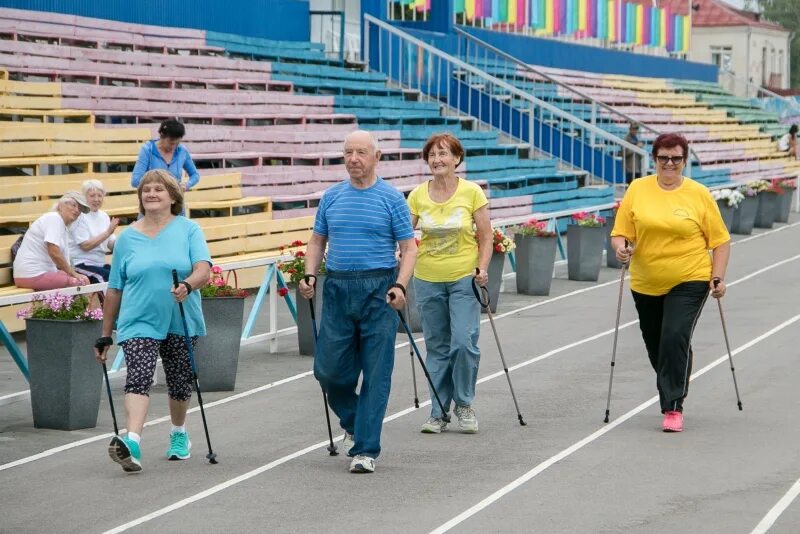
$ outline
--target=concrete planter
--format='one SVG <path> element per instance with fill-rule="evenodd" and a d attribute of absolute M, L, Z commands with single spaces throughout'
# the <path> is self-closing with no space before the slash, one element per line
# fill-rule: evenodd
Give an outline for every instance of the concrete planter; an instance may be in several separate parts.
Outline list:
<path fill-rule="evenodd" d="M 96 427 L 103 382 L 102 368 L 95 359 L 92 347 L 102 332 L 102 321 L 74 321 L 39 319 L 26 319 L 26 331 L 31 397 L 34 427 L 62 430 L 74 430 Z"/>
<path fill-rule="evenodd" d="M 617 260 L 615 252 L 613 249 L 610 235 L 613 229 L 615 221 L 615 216 L 606 217 L 606 265 L 610 268 L 621 268 L 621 263 Z"/>
<path fill-rule="evenodd" d="M 717 204 L 724 223 L 729 232 L 731 231 L 733 223 L 734 216 L 736 209 L 728 205 L 727 200 L 717 200 Z"/>
<path fill-rule="evenodd" d="M 795 189 L 790 189 L 786 188 L 783 195 L 779 195 L 778 208 L 776 212 L 776 217 L 775 222 L 786 223 L 788 222 L 790 212 L 793 198 L 795 194 Z"/>
<path fill-rule="evenodd" d="M 305 299 L 300 295 L 299 288 L 295 288 L 295 300 L 297 315 L 297 333 L 299 352 L 302 355 L 313 356 L 315 347 L 314 336 L 312 325 L 309 305 L 309 301 Z M 314 299 L 315 311 L 317 322 L 317 329 L 319 329 L 322 310 L 324 287 L 326 276 L 320 273 L 317 277 L 316 289 Z"/>
<path fill-rule="evenodd" d="M 422 332 L 421 316 L 419 312 L 416 300 L 415 291 L 414 278 L 412 277 L 409 281 L 407 288 L 406 286 L 407 295 L 406 293 L 407 308 L 402 313 L 408 325 L 412 332 L 417 333 Z M 402 323 L 398 323 L 397 333 L 406 333 Z"/>
<path fill-rule="evenodd" d="M 605 227 L 583 227 L 576 225 L 568 225 L 567 233 L 568 279 L 579 281 L 598 281 L 602 260 L 602 254 L 605 243 L 606 231 Z"/>
<path fill-rule="evenodd" d="M 203 391 L 233 391 L 235 387 L 243 322 L 244 298 L 240 297 L 202 298 L 203 315 L 205 320 L 207 335 L 199 338 L 194 352 L 199 381 Z"/>
<path fill-rule="evenodd" d="M 488 269 L 489 282 L 487 288 L 489 292 L 490 302 L 489 308 L 493 314 L 496 312 L 498 301 L 503 280 L 503 276 L 506 257 L 506 253 L 493 252 Z M 486 314 L 487 310 L 481 306 L 481 312 Z"/>
<path fill-rule="evenodd" d="M 779 195 L 770 191 L 764 191 L 758 194 L 758 205 L 755 219 L 754 226 L 758 228 L 762 228 L 771 229 L 777 216 L 779 199 Z"/>
<path fill-rule="evenodd" d="M 731 232 L 736 234 L 745 235 L 751 234 L 754 224 L 759 201 L 757 197 L 746 197 L 734 212 Z"/>
<path fill-rule="evenodd" d="M 557 242 L 555 237 L 544 237 L 515 235 L 516 253 L 516 279 L 517 293 L 529 295 L 549 295 L 552 281 Z"/>

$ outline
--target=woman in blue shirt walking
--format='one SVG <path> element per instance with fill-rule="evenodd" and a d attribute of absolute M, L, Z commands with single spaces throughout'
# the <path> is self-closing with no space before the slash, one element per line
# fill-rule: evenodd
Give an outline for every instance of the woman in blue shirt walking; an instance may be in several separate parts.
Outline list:
<path fill-rule="evenodd" d="M 181 186 L 184 191 L 188 191 L 199 182 L 200 177 L 189 152 L 180 142 L 185 135 L 185 126 L 174 118 L 161 123 L 158 131 L 160 139 L 148 141 L 142 145 L 131 178 L 132 187 L 137 188 L 146 172 L 155 169 L 162 169 L 168 172 Z M 189 178 L 185 184 L 181 183 L 183 170 L 185 170 Z"/>
<path fill-rule="evenodd" d="M 139 209 L 143 217 L 132 224 L 120 235 L 115 246 L 104 306 L 103 335 L 95 344 L 96 357 L 101 363 L 106 360 L 109 346 L 113 343 L 111 335 L 116 322 L 117 341 L 124 352 L 127 368 L 125 406 L 128 434 L 121 438 L 115 436 L 109 446 L 109 456 L 127 472 L 142 471 L 140 441 L 149 403 L 149 394 L 157 359 L 161 358 L 167 381 L 172 428 L 167 456 L 171 460 L 189 459 L 191 445 L 184 424 L 191 394 L 193 376 L 178 305 L 184 303 L 189 335 L 193 342 L 206 333 L 199 292 L 192 290 L 206 284 L 210 278 L 211 258 L 202 231 L 196 223 L 179 215 L 183 209 L 183 194 L 177 182 L 164 170 L 151 170 L 144 175 L 138 186 Z M 172 269 L 177 271 L 182 281 L 177 288 L 173 287 Z"/>

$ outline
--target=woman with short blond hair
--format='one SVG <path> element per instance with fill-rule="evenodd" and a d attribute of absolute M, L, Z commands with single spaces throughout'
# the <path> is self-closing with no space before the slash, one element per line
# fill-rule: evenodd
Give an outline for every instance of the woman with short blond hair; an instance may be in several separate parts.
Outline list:
<path fill-rule="evenodd" d="M 116 240 L 114 232 L 120 222 L 118 218 L 110 218 L 106 212 L 100 209 L 103 204 L 106 192 L 102 182 L 95 179 L 85 180 L 82 186 L 82 192 L 88 202 L 90 209 L 88 213 L 82 214 L 70 228 L 70 253 L 76 270 L 97 282 L 107 281 L 110 273 L 110 266 L 106 261 L 106 254 L 112 252 Z"/>

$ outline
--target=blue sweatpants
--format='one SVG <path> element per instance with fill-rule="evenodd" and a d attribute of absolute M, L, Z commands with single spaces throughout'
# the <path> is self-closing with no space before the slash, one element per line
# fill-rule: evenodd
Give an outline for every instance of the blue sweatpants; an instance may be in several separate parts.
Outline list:
<path fill-rule="evenodd" d="M 354 435 L 354 447 L 347 453 L 351 456 L 361 455 L 377 458 L 381 450 L 380 437 L 390 391 L 394 361 L 396 332 L 399 320 L 397 313 L 385 301 L 387 291 L 396 279 L 395 269 L 377 269 L 368 271 L 328 272 L 324 287 L 324 297 L 319 336 L 315 352 L 314 375 L 327 393 L 330 406 L 339 419 L 341 427 Z M 359 378 L 363 373 L 360 391 L 356 393 Z"/>

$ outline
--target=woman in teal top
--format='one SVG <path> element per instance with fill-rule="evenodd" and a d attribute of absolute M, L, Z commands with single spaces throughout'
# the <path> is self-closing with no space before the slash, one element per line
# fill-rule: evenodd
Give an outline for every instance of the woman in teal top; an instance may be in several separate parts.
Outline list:
<path fill-rule="evenodd" d="M 118 343 L 124 352 L 127 366 L 125 405 L 128 434 L 122 438 L 113 437 L 108 454 L 128 472 L 141 472 L 140 441 L 149 403 L 149 394 L 157 359 L 161 357 L 167 380 L 172 429 L 167 457 L 171 460 L 189 459 L 191 445 L 184 424 L 191 394 L 192 372 L 178 305 L 183 302 L 190 336 L 194 343 L 205 331 L 199 292 L 192 290 L 206 284 L 210 276 L 211 258 L 201 229 L 196 223 L 179 215 L 183 209 L 183 194 L 177 182 L 164 170 L 151 170 L 144 175 L 137 189 L 140 212 L 143 216 L 121 234 L 115 246 L 104 307 L 103 336 L 95 345 L 98 361 L 105 362 L 115 323 Z M 174 268 L 182 282 L 174 289 L 171 274 Z"/>

